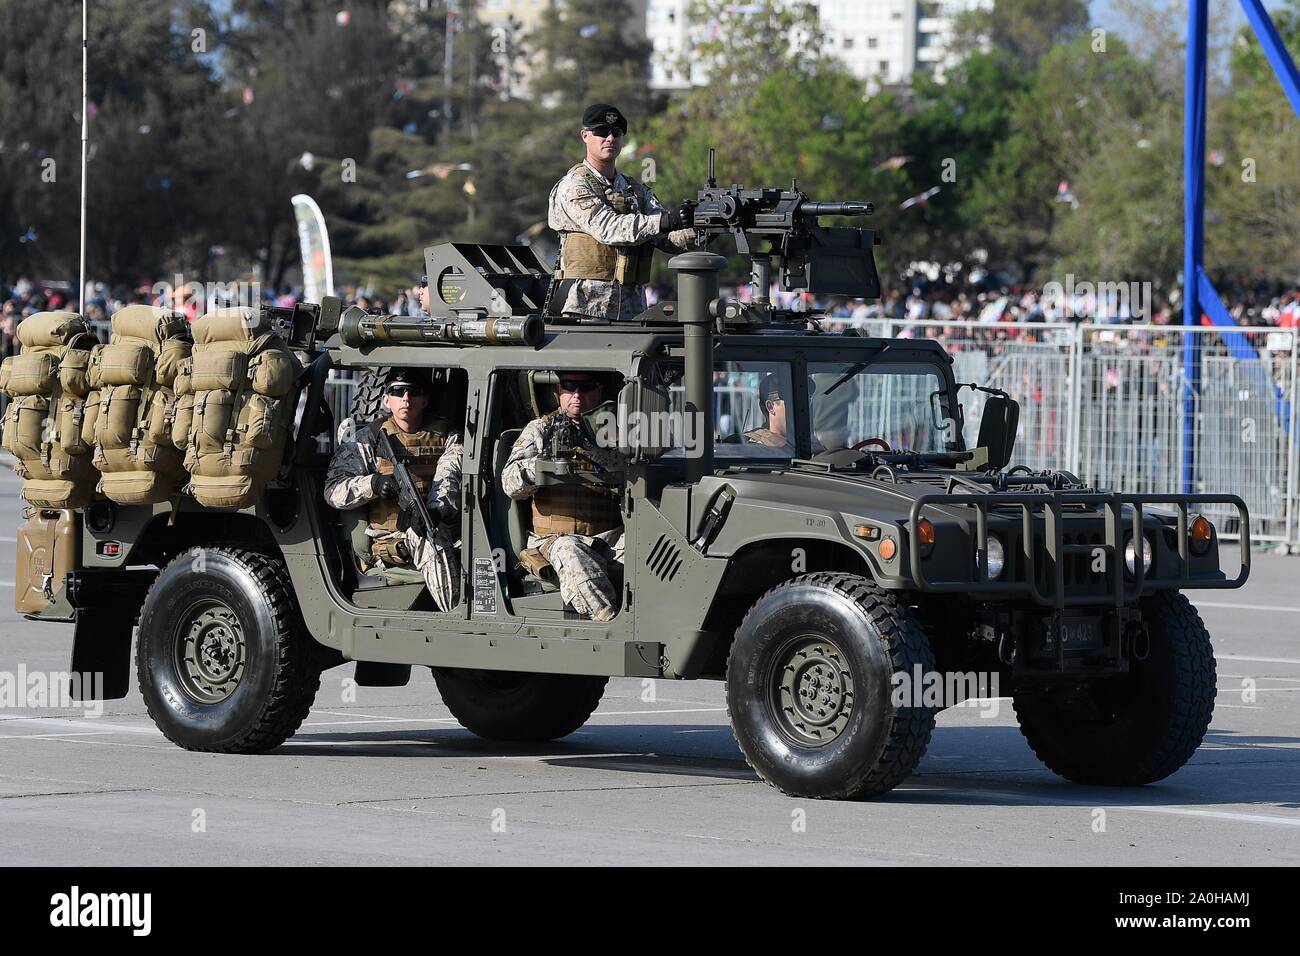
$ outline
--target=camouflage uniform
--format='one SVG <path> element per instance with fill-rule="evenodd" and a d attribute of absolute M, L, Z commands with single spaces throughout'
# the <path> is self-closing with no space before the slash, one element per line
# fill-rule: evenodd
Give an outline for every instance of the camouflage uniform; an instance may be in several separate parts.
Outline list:
<path fill-rule="evenodd" d="M 366 531 L 376 551 L 387 553 L 397 541 L 403 542 L 411 556 L 410 562 L 422 575 L 439 608 L 448 610 L 459 604 L 461 571 L 455 540 L 456 532 L 441 523 L 428 540 L 408 528 L 404 531 L 389 531 L 372 524 Z M 373 502 L 372 478 L 379 470 L 375 436 L 370 426 L 365 426 L 349 441 L 341 443 L 330 461 L 324 491 L 325 500 L 337 510 L 351 510 Z M 428 495 L 429 511 L 435 515 L 439 509 L 460 514 L 462 445 L 459 434 L 448 435 L 437 464 Z M 378 558 L 367 570 L 381 570 L 404 565 Z"/>
<path fill-rule="evenodd" d="M 609 493 L 589 486 L 570 486 L 552 498 L 552 488 L 538 488 L 536 462 L 549 446 L 553 424 L 563 413 L 558 411 L 528 423 L 515 443 L 502 474 L 502 488 L 513 500 L 533 499 L 534 520 L 527 547 L 539 550 L 556 572 L 562 599 L 580 613 L 597 621 L 610 621 L 619 610 L 619 593 L 613 582 L 621 579 L 624 538 L 615 485 Z M 589 461 L 607 473 L 620 477 L 626 465 L 619 454 L 584 442 L 582 446 Z M 557 519 L 593 533 L 537 533 L 557 524 Z M 559 503 L 557 510 L 563 513 L 566 501 L 576 504 L 574 510 L 558 515 L 542 502 Z M 602 530 L 602 525 L 617 524 Z"/>
<path fill-rule="evenodd" d="M 576 257 L 565 252 L 570 234 L 580 234 L 635 260 L 626 285 L 612 279 L 569 277 L 563 301 L 552 304 L 554 311 L 575 316 L 616 321 L 634 320 L 647 308 L 644 285 L 649 276 L 649 260 L 655 248 L 674 252 L 686 249 L 695 234 L 693 229 L 678 229 L 666 235 L 660 234 L 660 215 L 666 211 L 648 187 L 617 172 L 612 183 L 585 161 L 576 165 L 554 186 L 549 197 L 548 226 L 560 234 L 561 246 L 556 278 L 565 278 L 566 270 L 584 275 L 593 270 L 577 267 Z"/>

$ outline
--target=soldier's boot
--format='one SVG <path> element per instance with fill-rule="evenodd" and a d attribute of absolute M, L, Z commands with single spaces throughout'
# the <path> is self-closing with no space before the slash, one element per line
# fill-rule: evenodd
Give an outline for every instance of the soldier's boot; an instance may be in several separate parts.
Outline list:
<path fill-rule="evenodd" d="M 436 533 L 433 541 L 426 540 L 408 528 L 405 542 L 413 557 L 413 564 L 421 572 L 430 593 L 440 610 L 447 611 L 457 606 L 460 599 L 460 563 L 453 544 L 440 531 Z"/>

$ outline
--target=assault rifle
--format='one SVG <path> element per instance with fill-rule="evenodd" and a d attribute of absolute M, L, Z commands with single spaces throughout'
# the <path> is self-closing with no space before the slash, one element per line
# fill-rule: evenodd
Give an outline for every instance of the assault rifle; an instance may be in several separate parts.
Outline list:
<path fill-rule="evenodd" d="M 388 432 L 378 428 L 376 441 L 379 456 L 392 462 L 396 481 L 398 486 L 398 508 L 401 519 L 421 537 L 428 538 L 437 526 L 437 522 L 431 517 L 424 497 L 419 491 Z"/>

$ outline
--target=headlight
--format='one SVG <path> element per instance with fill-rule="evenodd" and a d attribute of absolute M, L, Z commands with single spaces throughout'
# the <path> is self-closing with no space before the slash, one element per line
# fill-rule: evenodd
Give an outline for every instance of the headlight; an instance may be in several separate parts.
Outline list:
<path fill-rule="evenodd" d="M 1001 542 L 995 535 L 989 535 L 987 541 L 987 564 L 988 576 L 990 580 L 998 578 L 1001 574 L 1005 566 L 1005 552 Z"/>
<path fill-rule="evenodd" d="M 1134 540 L 1130 536 L 1125 549 L 1125 562 L 1128 573 L 1135 576 L 1136 549 Z M 1150 569 L 1152 557 L 1152 549 L 1149 539 L 1143 534 L 1142 541 L 1143 556 L 1142 556 L 1144 573 Z"/>

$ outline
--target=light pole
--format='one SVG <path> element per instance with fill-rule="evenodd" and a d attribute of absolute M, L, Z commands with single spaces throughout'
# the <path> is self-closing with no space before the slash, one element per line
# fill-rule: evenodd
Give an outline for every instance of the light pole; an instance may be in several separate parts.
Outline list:
<path fill-rule="evenodd" d="M 81 127 L 81 185 L 80 208 L 80 236 L 78 314 L 85 315 L 86 257 L 87 209 L 87 164 L 88 118 L 87 100 L 88 96 L 88 0 L 82 0 L 83 18 L 83 33 L 82 42 L 83 64 L 82 77 L 83 81 Z"/>
<path fill-rule="evenodd" d="M 444 93 L 442 109 L 443 131 L 444 144 L 450 139 L 451 117 L 452 79 L 454 48 L 454 26 L 459 15 L 457 0 L 446 0 L 445 34 L 443 67 L 444 71 Z"/>

